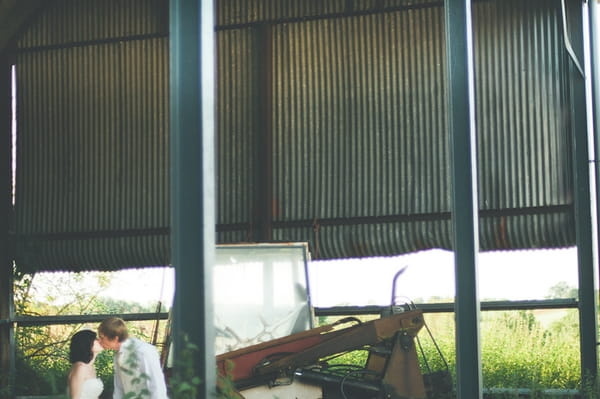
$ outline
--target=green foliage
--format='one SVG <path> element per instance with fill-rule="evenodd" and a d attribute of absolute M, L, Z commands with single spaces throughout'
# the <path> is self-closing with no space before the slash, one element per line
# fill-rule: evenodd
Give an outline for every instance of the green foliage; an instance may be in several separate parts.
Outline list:
<path fill-rule="evenodd" d="M 15 330 L 16 356 L 16 373 L 14 385 L 17 395 L 58 395 L 66 393 L 67 378 L 71 365 L 69 361 L 69 342 L 72 335 L 83 328 L 95 328 L 95 325 L 72 324 L 62 325 L 19 327 Z M 57 301 L 55 290 L 39 301 L 32 300 L 35 293 L 33 283 L 37 277 L 33 275 L 16 275 L 14 283 L 15 307 L 17 314 L 30 316 L 74 314 L 97 314 L 143 312 L 152 312 L 153 310 L 138 304 L 104 298 L 100 295 L 110 281 L 109 273 L 96 273 L 95 289 L 81 290 L 77 283 L 82 277 L 83 273 L 70 278 L 57 272 L 51 283 L 60 287 L 61 301 Z M 103 350 L 97 357 L 95 363 L 98 377 L 104 382 L 105 392 L 112 392 L 113 382 L 112 352 Z M 136 322 L 129 325 L 132 335 L 148 340 L 151 334 L 152 322 Z"/>
<path fill-rule="evenodd" d="M 230 359 L 225 362 L 226 376 L 218 376 L 218 382 L 217 399 L 232 399 L 239 398 L 237 391 L 233 382 L 232 378 L 230 377 L 232 373 L 234 364 Z"/>
<path fill-rule="evenodd" d="M 600 399 L 600 376 L 591 376 L 587 375 L 584 377 L 584 381 L 581 388 L 582 398 L 589 399 Z"/>
<path fill-rule="evenodd" d="M 549 293 L 546 297 L 547 299 L 568 298 L 578 298 L 578 289 L 570 286 L 565 282 L 563 281 L 556 284 L 549 289 Z"/>
<path fill-rule="evenodd" d="M 353 351 L 347 352 L 337 356 L 327 359 L 327 363 L 331 365 L 350 365 L 365 366 L 368 356 L 368 351 L 364 350 L 355 350 Z"/>
<path fill-rule="evenodd" d="M 96 305 L 97 307 L 96 311 L 99 313 L 113 314 L 136 313 L 149 313 L 156 312 L 155 308 L 149 305 L 142 305 L 136 302 L 117 300 L 110 298 L 102 297 L 98 297 L 99 301 Z"/>
<path fill-rule="evenodd" d="M 594 392 L 598 387 L 581 387 L 581 377 L 579 353 L 579 327 L 576 310 L 559 310 L 552 313 L 555 320 L 542 325 L 539 319 L 543 315 L 547 321 L 548 312 L 520 311 L 482 312 L 480 328 L 483 385 L 487 388 L 526 388 L 538 393 L 546 389 L 571 389 Z M 455 379 L 456 356 L 455 349 L 455 329 L 453 313 L 426 314 L 426 322 L 432 333 L 435 343 L 429 338 L 425 328 L 418 334 L 418 342 L 424 351 L 420 359 L 422 372 L 445 370 L 445 360 Z M 367 351 L 353 351 L 330 361 L 334 364 L 364 365 L 366 361 Z M 444 357 L 439 354 L 436 343 Z"/>
<path fill-rule="evenodd" d="M 539 393 L 545 389 L 580 389 L 586 399 L 598 399 L 599 387 L 581 381 L 579 354 L 579 323 L 577 310 L 556 311 L 524 311 L 482 312 L 480 328 L 483 384 L 485 388 L 530 388 L 536 398 L 542 398 Z M 17 356 L 16 363 L 17 374 L 15 384 L 18 395 L 37 395 L 60 394 L 66 392 L 66 380 L 70 365 L 68 361 L 68 344 L 70 336 L 85 326 L 79 325 L 21 327 L 16 329 Z M 42 302 L 31 301 L 34 276 L 22 275 L 15 279 L 15 305 L 18 315 L 121 313 L 137 311 L 152 312 L 154 309 L 145 309 L 139 305 L 105 299 L 100 296 L 107 277 L 100 274 L 97 281 L 98 291 L 83 293 L 65 280 L 61 286 L 61 296 L 66 295 L 68 299 L 61 305 L 52 305 L 51 298 Z M 419 358 L 423 374 L 445 369 L 447 364 L 450 372 L 454 373 L 456 363 L 454 314 L 438 313 L 425 316 L 435 342 L 428 335 L 424 328 L 419 334 Z M 195 399 L 202 382 L 195 370 L 194 360 L 199 348 L 187 341 L 178 358 L 178 373 L 168 381 L 172 399 Z M 107 391 L 112 391 L 112 355 L 106 350 L 97 357 L 95 365 Z M 355 350 L 327 360 L 332 365 L 344 365 L 365 366 L 368 354 L 365 350 Z M 219 399 L 239 398 L 230 379 L 219 379 Z M 151 323 L 131 324 L 131 333 L 144 339 L 149 337 Z M 569 287 L 558 285 L 551 291 L 551 297 L 571 297 L 576 294 Z M 320 324 L 332 324 L 337 318 L 319 317 Z M 142 391 L 128 395 L 128 399 L 138 399 L 144 396 Z M 362 322 L 378 316 L 359 317 Z"/>
<path fill-rule="evenodd" d="M 580 388 L 580 373 L 578 338 L 578 330 L 576 325 L 558 330 L 544 328 L 536 320 L 531 311 L 520 311 L 486 315 L 482 321 L 482 361 L 484 385 L 491 387 L 529 388 L 536 390 L 549 388 L 572 389 Z"/>
<path fill-rule="evenodd" d="M 487 388 L 526 388 L 536 392 L 546 389 L 580 389 L 581 379 L 579 356 L 577 315 L 575 309 L 556 314 L 565 314 L 546 327 L 539 322 L 535 311 L 482 312 L 480 331 L 483 386 Z M 427 315 L 428 323 L 438 344 L 448 363 L 450 370 L 454 373 L 456 363 L 455 348 L 455 325 L 451 314 Z M 439 358 L 434 347 L 425 343 L 424 351 L 428 359 Z M 442 366 L 435 363 L 435 368 Z"/>
<path fill-rule="evenodd" d="M 182 341 L 184 345 L 177 357 L 177 362 L 175 365 L 176 371 L 169 381 L 169 387 L 172 399 L 196 399 L 198 392 L 198 388 L 202 381 L 197 375 L 195 364 L 195 355 L 198 351 L 199 348 L 194 343 L 190 342 L 188 336 L 184 334 Z"/>

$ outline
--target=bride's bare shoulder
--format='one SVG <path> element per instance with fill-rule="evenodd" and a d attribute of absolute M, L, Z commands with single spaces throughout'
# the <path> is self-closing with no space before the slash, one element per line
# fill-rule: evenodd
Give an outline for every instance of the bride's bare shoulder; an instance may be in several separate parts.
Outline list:
<path fill-rule="evenodd" d="M 76 362 L 72 364 L 71 369 L 69 373 L 69 380 L 76 377 L 85 379 L 94 376 L 94 371 L 93 367 L 88 364 L 81 362 Z"/>

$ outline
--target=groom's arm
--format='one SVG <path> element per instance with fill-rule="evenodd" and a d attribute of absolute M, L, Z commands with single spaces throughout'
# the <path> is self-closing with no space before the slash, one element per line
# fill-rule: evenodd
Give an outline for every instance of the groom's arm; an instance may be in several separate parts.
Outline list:
<path fill-rule="evenodd" d="M 148 345 L 142 350 L 140 355 L 141 359 L 141 367 L 143 368 L 143 372 L 147 375 L 146 386 L 150 394 L 150 399 L 167 399 L 167 392 L 164 374 L 161 367 L 158 353 L 155 347 L 151 345 Z"/>
<path fill-rule="evenodd" d="M 117 364 L 116 357 L 115 360 L 113 368 L 113 373 L 114 377 L 113 378 L 114 384 L 113 395 L 113 399 L 122 399 L 124 395 L 123 388 L 123 386 L 120 374 L 120 370 Z"/>

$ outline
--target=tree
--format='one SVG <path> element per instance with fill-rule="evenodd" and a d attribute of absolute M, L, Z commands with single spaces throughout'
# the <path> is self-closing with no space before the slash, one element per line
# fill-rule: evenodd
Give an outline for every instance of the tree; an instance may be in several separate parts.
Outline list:
<path fill-rule="evenodd" d="M 574 298 L 578 298 L 578 289 L 574 287 L 570 286 L 565 282 L 561 281 L 550 288 L 546 299 Z"/>

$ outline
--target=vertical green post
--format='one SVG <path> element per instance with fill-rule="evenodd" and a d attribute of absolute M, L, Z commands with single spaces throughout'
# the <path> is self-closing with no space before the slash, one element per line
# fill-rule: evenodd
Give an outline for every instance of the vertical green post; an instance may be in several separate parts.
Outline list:
<path fill-rule="evenodd" d="M 201 378 L 197 398 L 211 398 L 215 396 L 216 379 L 214 345 L 212 269 L 215 256 L 215 203 L 214 182 L 215 178 L 214 151 L 215 118 L 214 111 L 215 95 L 214 91 L 215 71 L 215 32 L 212 0 L 170 0 L 170 56 L 171 198 L 171 257 L 175 272 L 175 295 L 173 311 L 173 331 L 175 376 L 182 376 L 184 371 L 178 363 L 182 353 L 188 349 L 185 345 L 185 337 L 198 348 L 194 358 L 195 375 Z"/>
<path fill-rule="evenodd" d="M 597 1 L 590 1 L 589 20 L 590 52 L 591 86 L 591 110 L 592 136 L 595 152 L 594 173 L 595 171 L 595 185 L 596 189 L 594 193 L 595 199 L 596 213 L 600 208 L 600 196 L 597 191 L 600 187 L 600 83 L 600 27 L 598 22 L 600 21 L 600 6 Z M 600 227 L 597 222 L 595 232 L 596 236 L 596 246 L 600 249 L 600 231 L 598 230 Z M 600 270 L 596 269 L 593 277 L 596 279 Z M 598 308 L 598 302 L 594 302 L 596 313 Z M 597 281 L 593 284 L 596 288 Z M 599 326 L 595 325 L 596 331 Z M 595 267 L 600 267 L 597 263 Z"/>
<path fill-rule="evenodd" d="M 474 69 L 471 20 L 471 0 L 445 0 L 445 14 L 447 65 L 449 127 L 452 168 L 452 204 L 453 242 L 455 258 L 456 294 L 455 314 L 456 332 L 457 398 L 468 399 L 482 398 L 479 325 L 480 306 L 478 297 L 477 256 L 479 248 L 478 231 L 478 215 L 474 91 Z"/>
<path fill-rule="evenodd" d="M 580 351 L 581 355 L 582 389 L 582 397 L 587 398 L 595 397 L 591 387 L 596 383 L 598 371 L 598 320 L 596 291 L 597 283 L 597 276 L 595 256 L 596 219 L 592 209 L 595 204 L 595 199 L 591 191 L 591 171 L 589 139 L 591 130 L 588 124 L 587 90 L 591 81 L 584 76 L 576 66 L 574 59 L 570 59 L 569 65 L 570 83 L 570 104 L 573 148 L 572 152 L 573 164 L 575 222 L 578 266 L 579 290 Z M 573 47 L 573 57 L 577 58 L 579 65 L 586 65 L 582 61 L 586 57 L 583 23 L 585 18 L 583 2 L 568 2 L 566 12 L 567 29 L 565 31 Z M 591 72 L 585 67 L 586 75 Z"/>
<path fill-rule="evenodd" d="M 594 161 L 595 183 L 596 190 L 594 191 L 595 199 L 596 213 L 600 208 L 600 196 L 597 191 L 600 186 L 600 163 L 599 159 L 600 155 L 600 29 L 598 22 L 600 19 L 600 7 L 597 0 L 589 1 L 590 6 L 589 15 L 589 21 L 591 80 L 591 111 L 592 135 L 595 151 Z M 599 305 L 597 296 L 592 294 L 591 300 L 593 300 L 593 310 L 589 317 L 594 322 L 589 339 L 598 341 L 598 326 L 594 320 L 598 320 L 597 311 Z M 598 263 L 591 262 L 591 271 L 594 281 L 590 288 L 596 291 L 598 274 L 600 273 Z M 596 230 L 592 233 L 596 233 L 596 247 L 600 249 L 600 244 L 599 239 L 600 235 L 598 223 L 596 223 Z M 598 346 L 596 345 L 591 353 L 592 361 L 598 357 Z M 598 367 L 598 364 L 590 363 L 589 367 Z M 598 380 L 591 380 L 590 384 L 598 384 Z M 592 340 L 589 344 L 593 344 Z"/>
<path fill-rule="evenodd" d="M 12 122 L 12 68 L 11 63 L 5 54 L 0 53 L 0 135 L 2 144 L 0 144 L 0 250 L 0 319 L 5 321 L 0 323 L 0 389 L 9 389 L 11 379 L 14 377 L 14 329 L 11 320 L 13 316 L 13 286 L 12 261 L 14 257 L 10 250 L 12 246 L 8 243 L 11 238 L 9 234 L 11 224 L 10 217 L 12 210 Z"/>
<path fill-rule="evenodd" d="M 600 122 L 599 118 L 600 106 L 600 35 L 600 30 L 598 23 L 600 20 L 600 7 L 597 1 L 591 1 L 590 3 L 588 16 L 589 20 L 590 52 L 591 79 L 592 91 L 592 115 L 594 138 L 596 145 L 596 159 L 600 153 L 599 142 L 597 136 L 600 131 Z M 600 165 L 596 162 L 596 172 L 600 171 Z"/>

